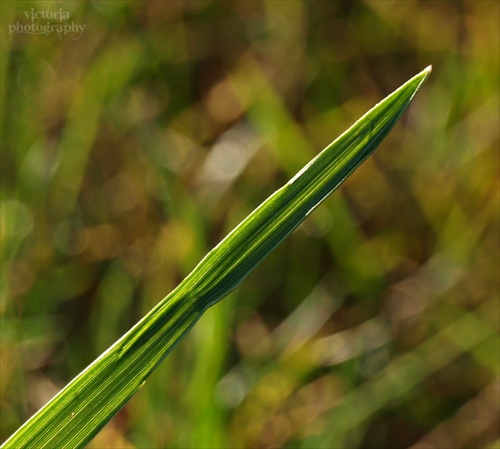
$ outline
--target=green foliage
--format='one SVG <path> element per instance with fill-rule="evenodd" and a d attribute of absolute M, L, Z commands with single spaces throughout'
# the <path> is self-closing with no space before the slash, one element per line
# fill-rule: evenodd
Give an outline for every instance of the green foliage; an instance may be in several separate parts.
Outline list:
<path fill-rule="evenodd" d="M 2 448 L 67 448 L 82 447 L 105 425 L 142 386 L 149 375 L 186 334 L 206 310 L 231 291 L 337 187 L 375 150 L 400 117 L 419 88 L 430 72 L 430 67 L 414 77 L 373 108 L 301 170 L 294 178 L 268 198 L 203 259 L 190 275 L 135 326 L 77 377 L 12 436 Z"/>
<path fill-rule="evenodd" d="M 151 310 L 166 293 L 172 291 L 219 241 L 332 140 L 388 93 L 430 62 L 433 74 L 381 148 L 260 264 L 240 287 L 207 311 L 143 386 L 88 444 L 88 449 L 313 447 L 366 449 L 416 447 L 492 448 L 498 446 L 499 305 L 498 110 L 500 64 L 498 2 L 267 1 L 69 2 L 17 0 L 0 2 L 2 35 L 0 50 L 0 444 L 55 396 L 79 372 Z M 30 23 L 29 12 L 62 9 L 71 15 L 68 21 L 87 26 L 81 35 L 8 34 L 10 26 Z"/>

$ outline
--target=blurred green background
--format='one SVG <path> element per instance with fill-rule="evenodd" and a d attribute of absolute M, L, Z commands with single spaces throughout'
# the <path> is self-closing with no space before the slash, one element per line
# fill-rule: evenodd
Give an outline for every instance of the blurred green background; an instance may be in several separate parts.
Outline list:
<path fill-rule="evenodd" d="M 429 64 L 434 71 L 405 116 L 375 154 L 236 290 L 204 316 L 137 394 L 90 444 L 90 448 L 499 448 L 500 401 L 499 364 L 499 1 L 118 1 L 44 2 L 2 1 L 1 108 L 1 422 L 1 442 L 171 290 L 229 230 L 327 144 L 377 102 Z M 43 11 L 70 15 L 66 22 L 85 26 L 83 32 L 38 34 L 14 33 L 14 24 L 31 25 L 30 13 Z M 41 25 L 66 23 L 55 17 L 37 19 Z"/>

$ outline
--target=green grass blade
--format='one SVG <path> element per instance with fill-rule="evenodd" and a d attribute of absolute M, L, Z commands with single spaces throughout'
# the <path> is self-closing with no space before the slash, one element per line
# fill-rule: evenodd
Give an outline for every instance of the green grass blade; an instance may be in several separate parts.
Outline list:
<path fill-rule="evenodd" d="M 206 310 L 233 289 L 337 187 L 373 152 L 398 120 L 430 72 L 429 67 L 411 79 L 373 108 L 317 156 L 283 187 L 270 196 L 201 261 L 189 276 L 135 326 L 80 374 L 4 443 L 3 448 L 75 448 L 84 446 L 141 387 L 149 375 L 184 336 Z"/>

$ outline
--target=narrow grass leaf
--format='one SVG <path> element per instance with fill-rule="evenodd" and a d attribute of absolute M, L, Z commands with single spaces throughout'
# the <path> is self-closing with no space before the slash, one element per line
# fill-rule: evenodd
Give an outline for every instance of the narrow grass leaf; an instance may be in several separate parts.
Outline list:
<path fill-rule="evenodd" d="M 240 284 L 246 276 L 376 149 L 398 120 L 430 72 L 429 67 L 411 79 L 373 108 L 317 156 L 284 186 L 269 197 L 208 254 L 179 285 L 136 325 L 73 380 L 5 442 L 2 448 L 78 448 L 83 446 L 107 423 L 142 386 L 149 375 L 185 335 L 207 309 Z"/>

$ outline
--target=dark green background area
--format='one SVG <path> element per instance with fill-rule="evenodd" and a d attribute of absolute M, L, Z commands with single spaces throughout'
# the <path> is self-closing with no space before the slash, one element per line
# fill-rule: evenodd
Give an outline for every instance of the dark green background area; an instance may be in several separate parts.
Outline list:
<path fill-rule="evenodd" d="M 498 197 L 499 71 L 499 2 L 492 1 L 177 1 L 1 2 L 1 268 L 0 437 L 2 441 L 171 290 L 236 224 L 368 109 L 430 63 L 434 70 L 404 117 L 375 154 L 235 291 L 208 312 L 135 396 L 89 445 L 94 448 L 447 448 L 493 448 L 499 445 L 499 201 Z M 11 25 L 32 23 L 26 11 L 69 12 L 68 22 L 86 26 L 82 34 L 13 34 Z"/>

